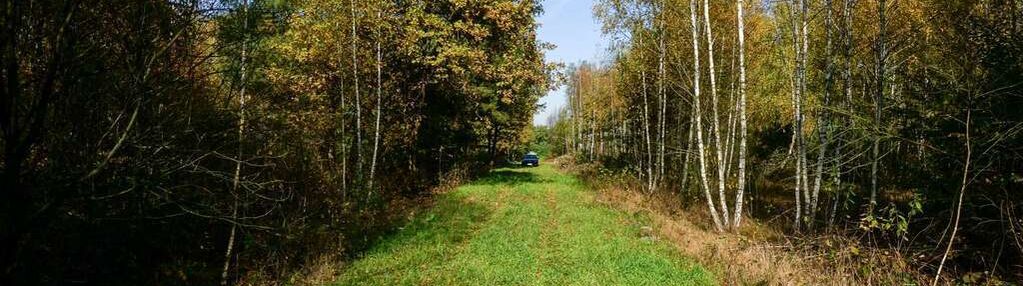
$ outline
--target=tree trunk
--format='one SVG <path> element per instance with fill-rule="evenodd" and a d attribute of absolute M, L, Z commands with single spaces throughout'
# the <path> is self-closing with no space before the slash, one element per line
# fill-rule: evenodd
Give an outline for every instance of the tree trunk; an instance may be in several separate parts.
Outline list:
<path fill-rule="evenodd" d="M 801 101 L 802 91 L 802 41 L 800 25 L 796 22 L 797 12 L 793 12 L 792 20 L 793 26 L 794 60 L 795 64 L 793 74 L 793 98 L 794 118 L 792 140 L 794 147 L 793 153 L 796 155 L 795 190 L 795 205 L 796 209 L 795 214 L 794 229 L 798 230 L 801 224 L 803 211 L 803 193 L 806 192 L 803 182 L 803 174 L 805 167 L 805 159 L 803 150 L 802 129 L 802 105 Z M 802 1 L 798 0 L 799 6 L 804 6 Z"/>
<path fill-rule="evenodd" d="M 659 57 L 658 62 L 659 84 L 658 88 L 660 107 L 658 126 L 659 126 L 659 138 L 658 167 L 657 184 L 664 180 L 665 172 L 665 155 L 666 135 L 665 131 L 666 125 L 666 119 L 667 97 L 665 87 L 665 49 L 666 51 L 664 32 L 665 34 L 665 21 L 661 18 L 660 27 L 658 49 Z M 663 14 L 664 4 L 662 0 L 661 7 L 662 16 Z"/>
<path fill-rule="evenodd" d="M 654 187 L 653 166 L 653 159 L 651 149 L 651 141 L 649 115 L 649 107 L 645 71 L 641 72 L 642 91 L 644 103 L 643 109 L 644 127 L 644 134 L 646 159 L 647 165 L 646 163 L 647 190 L 648 192 L 652 191 Z"/>
<path fill-rule="evenodd" d="M 744 0 L 737 0 L 737 16 L 739 67 L 739 133 L 738 181 L 734 214 L 734 227 L 737 231 L 741 224 L 742 212 L 745 187 L 746 183 L 746 172 L 747 140 L 746 89 L 745 50 L 745 30 L 743 8 L 744 10 Z"/>
<path fill-rule="evenodd" d="M 340 77 L 340 86 L 338 94 L 340 98 L 340 127 L 341 153 L 342 168 L 341 173 L 342 197 L 341 199 L 342 203 L 346 200 L 347 194 L 347 174 L 348 152 L 348 142 L 346 136 L 347 129 L 346 120 L 346 114 L 347 104 L 345 96 L 344 79 L 343 72 Z M 344 43 L 338 43 L 338 69 L 340 70 L 344 65 L 342 56 L 344 47 Z M 337 24 L 337 30 L 343 33 L 344 30 Z"/>
<path fill-rule="evenodd" d="M 970 109 L 967 109 L 967 113 L 965 139 L 965 143 L 966 155 L 960 191 L 958 197 L 958 201 L 956 209 L 954 222 L 949 240 L 941 260 L 933 281 L 932 286 L 937 285 L 944 265 L 953 245 L 955 237 L 959 228 L 961 213 L 965 192 L 969 183 L 968 178 L 970 167 L 970 163 L 972 159 L 972 150 L 970 138 L 970 132 L 971 116 Z"/>
<path fill-rule="evenodd" d="M 875 81 L 876 85 L 874 91 L 875 111 L 874 117 L 875 121 L 874 125 L 875 129 L 872 150 L 871 177 L 871 195 L 868 210 L 868 214 L 872 215 L 874 209 L 877 204 L 877 199 L 878 187 L 877 176 L 880 158 L 879 149 L 881 138 L 881 124 L 883 104 L 883 95 L 886 78 L 887 45 L 886 41 L 887 17 L 886 13 L 887 7 L 886 0 L 878 0 L 878 21 L 879 33 L 875 49 L 876 51 L 876 62 Z"/>
<path fill-rule="evenodd" d="M 853 33 L 852 18 L 853 0 L 844 0 L 843 11 L 844 25 L 843 29 L 844 35 L 843 39 L 844 43 L 843 56 L 844 58 L 843 79 L 844 100 L 842 104 L 842 110 L 850 110 L 852 88 L 851 75 L 852 63 L 852 51 Z M 841 170 L 842 158 L 841 148 L 845 142 L 843 135 L 838 135 L 836 139 L 837 143 L 834 149 L 834 162 L 832 166 L 833 182 L 835 188 L 834 201 L 832 207 L 832 212 L 828 220 L 829 227 L 833 226 L 837 211 L 837 207 L 842 190 Z M 851 127 L 849 116 L 845 116 L 844 122 L 845 127 Z"/>
<path fill-rule="evenodd" d="M 817 120 L 817 132 L 820 145 L 818 152 L 814 186 L 813 192 L 811 198 L 809 219 L 811 229 L 816 218 L 818 207 L 818 200 L 824 173 L 824 158 L 832 136 L 833 136 L 833 130 L 830 113 L 830 106 L 833 71 L 832 60 L 832 9 L 831 0 L 825 0 L 825 35 L 826 39 L 825 58 L 825 84 L 823 92 L 823 105 L 819 108 Z M 826 135 L 824 130 L 821 129 L 826 129 Z"/>
<path fill-rule="evenodd" d="M 716 230 L 720 232 L 724 230 L 722 223 L 713 201 L 707 177 L 706 159 L 702 131 L 702 113 L 700 101 L 700 82 L 699 47 L 696 5 L 696 0 L 690 0 L 691 20 L 691 28 L 693 33 L 694 79 L 693 83 L 694 87 L 694 117 L 696 121 L 697 144 L 700 178 L 701 185 L 705 195 L 711 216 L 712 216 Z"/>
<path fill-rule="evenodd" d="M 234 202 L 232 210 L 231 227 L 226 249 L 225 254 L 225 258 L 221 273 L 221 285 L 228 285 L 228 274 L 230 267 L 231 258 L 236 238 L 237 224 L 234 220 L 237 219 L 239 204 L 238 194 L 239 189 L 241 168 L 242 168 L 243 142 L 246 123 L 246 115 L 245 111 L 246 101 L 247 74 L 246 65 L 247 58 L 248 24 L 247 12 L 248 8 L 248 0 L 242 2 L 243 33 L 246 35 L 243 38 L 241 48 L 240 69 L 239 112 L 239 118 L 237 131 L 238 145 L 236 163 L 232 181 L 232 195 L 234 198 Z"/>
<path fill-rule="evenodd" d="M 360 184 L 363 180 L 362 173 L 363 169 L 362 148 L 361 102 L 358 65 L 357 48 L 358 50 L 357 43 L 358 36 L 356 32 L 357 22 L 357 18 L 355 5 L 355 1 L 351 0 L 352 32 L 352 37 L 351 41 L 352 49 L 353 80 L 354 84 L 355 101 L 354 104 L 356 108 L 356 125 L 355 129 L 356 133 L 356 179 Z"/>
<path fill-rule="evenodd" d="M 373 188 L 375 171 L 377 161 L 380 136 L 380 128 L 382 101 L 382 56 L 380 39 L 377 39 L 376 46 L 376 54 L 377 64 L 376 68 L 377 72 L 377 81 L 376 92 L 377 94 L 375 128 L 374 135 L 374 144 L 371 162 L 371 167 L 368 182 L 368 186 L 371 192 Z M 382 21 L 382 6 L 381 9 L 378 13 L 378 20 Z"/>
<path fill-rule="evenodd" d="M 719 200 L 722 214 L 726 214 L 722 217 L 724 225 L 729 225 L 728 207 L 726 202 L 725 189 L 725 176 L 724 172 L 726 163 L 723 159 L 723 152 L 721 138 L 721 132 L 719 122 L 717 86 L 716 85 L 716 74 L 714 54 L 714 45 L 711 21 L 709 17 L 709 0 L 704 0 L 703 15 L 704 16 L 705 34 L 707 39 L 708 55 L 708 64 L 710 84 L 710 90 L 712 101 L 712 131 L 714 138 L 714 148 L 716 152 Z"/>
<path fill-rule="evenodd" d="M 595 111 L 591 109 L 591 115 L 590 122 L 591 120 L 590 133 L 589 155 L 589 159 L 591 162 L 594 161 L 594 156 L 596 144 L 595 138 L 596 134 L 596 124 Z"/>

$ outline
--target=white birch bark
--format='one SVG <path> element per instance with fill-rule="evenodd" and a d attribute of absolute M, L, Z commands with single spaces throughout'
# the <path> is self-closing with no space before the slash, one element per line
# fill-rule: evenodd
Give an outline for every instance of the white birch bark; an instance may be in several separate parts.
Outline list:
<path fill-rule="evenodd" d="M 726 162 L 724 162 L 719 121 L 717 88 L 716 83 L 716 73 L 714 53 L 714 45 L 711 21 L 709 14 L 709 0 L 704 0 L 703 15 L 704 16 L 705 34 L 707 39 L 708 57 L 708 64 L 710 84 L 710 90 L 712 101 L 712 131 L 714 138 L 714 143 L 717 162 L 718 185 L 719 199 L 722 214 L 729 214 L 725 193 L 725 174 L 724 174 Z M 728 215 L 723 215 L 723 221 L 724 225 L 729 225 L 729 219 Z"/>
<path fill-rule="evenodd" d="M 803 200 L 805 210 L 809 210 L 810 196 L 808 178 L 809 167 L 808 167 L 806 151 L 807 147 L 806 139 L 803 132 L 805 124 L 805 114 L 802 110 L 803 98 L 806 94 L 807 78 L 806 80 L 808 58 L 808 54 L 809 38 L 808 40 L 809 27 L 807 19 L 808 11 L 808 5 L 806 0 L 800 0 L 800 5 L 801 11 L 800 15 L 802 34 L 801 32 L 802 42 L 802 49 L 800 53 L 800 70 L 799 75 L 800 81 L 799 103 L 800 107 L 799 124 L 799 154 L 800 158 L 803 162 L 799 176 L 803 187 Z"/>
<path fill-rule="evenodd" d="M 596 143 L 595 139 L 597 131 L 596 130 L 596 125 L 595 110 L 591 108 L 590 129 L 590 133 L 589 156 L 589 160 L 592 162 L 594 158 Z"/>
<path fill-rule="evenodd" d="M 666 135 L 665 131 L 666 125 L 666 117 L 667 99 L 665 87 L 665 49 L 666 51 L 664 32 L 665 34 L 665 23 L 663 16 L 665 4 L 662 0 L 661 7 L 662 18 L 660 22 L 659 43 L 659 57 L 658 62 L 659 84 L 658 90 L 659 94 L 660 109 L 659 118 L 659 136 L 658 171 L 658 179 L 657 184 L 664 180 L 665 172 L 665 155 Z"/>
<path fill-rule="evenodd" d="M 376 44 L 376 71 L 377 75 L 376 90 L 377 99 L 376 106 L 376 114 L 374 134 L 374 142 L 370 172 L 368 180 L 368 185 L 370 192 L 372 192 L 374 181 L 375 170 L 377 161 L 379 145 L 380 135 L 381 108 L 382 100 L 382 56 L 380 39 L 377 39 Z M 382 6 L 378 12 L 378 21 L 382 21 Z"/>
<path fill-rule="evenodd" d="M 801 61 L 801 44 L 800 29 L 796 20 L 797 16 L 797 12 L 792 12 L 791 20 L 792 24 L 793 50 L 794 50 L 793 59 L 794 63 L 792 85 L 793 90 L 792 94 L 794 115 L 792 140 L 792 144 L 794 148 L 790 149 L 796 158 L 795 186 L 794 190 L 795 212 L 794 229 L 798 229 L 801 224 L 802 214 L 802 197 L 803 187 L 802 182 L 803 158 L 800 151 L 802 143 L 800 139 L 802 134 L 801 115 L 801 104 L 800 100 L 801 86 L 800 71 Z"/>
<path fill-rule="evenodd" d="M 727 111 L 726 130 L 724 149 L 724 178 L 731 178 L 732 166 L 732 160 L 734 157 L 734 151 L 736 143 L 736 130 L 738 106 L 739 102 L 736 98 L 735 82 L 731 83 L 729 89 L 733 92 L 730 92 L 728 100 L 725 102 L 731 105 Z M 734 72 L 735 68 L 734 59 L 731 70 Z"/>
<path fill-rule="evenodd" d="M 342 196 L 341 201 L 344 202 L 347 196 L 347 174 L 348 144 L 346 136 L 347 128 L 345 111 L 346 113 L 347 105 L 345 94 L 343 70 L 341 71 L 340 84 L 338 95 L 341 101 L 340 116 L 340 126 L 341 154 L 342 167 L 341 174 Z M 337 66 L 339 70 L 344 66 L 343 57 L 344 44 L 339 42 L 337 47 L 338 57 L 338 62 Z M 344 32 L 339 23 L 334 27 L 343 34 Z"/>
<path fill-rule="evenodd" d="M 649 115 L 649 107 L 647 90 L 646 77 L 645 71 L 641 71 L 642 92 L 644 103 L 643 109 L 644 127 L 644 137 L 645 141 L 647 162 L 646 167 L 647 186 L 647 191 L 653 191 L 654 186 L 653 169 L 653 152 L 651 152 L 651 141 Z"/>
<path fill-rule="evenodd" d="M 747 126 L 746 103 L 746 86 L 745 53 L 745 47 L 744 4 L 744 0 L 737 0 L 737 16 L 739 67 L 739 142 L 738 169 L 738 180 L 733 221 L 735 229 L 738 229 L 741 225 L 743 203 L 746 180 L 746 148 Z"/>
<path fill-rule="evenodd" d="M 824 174 L 824 158 L 828 148 L 832 134 L 832 123 L 830 119 L 830 105 L 833 70 L 832 61 L 832 9 L 831 0 L 825 0 L 825 36 L 826 40 L 825 57 L 825 86 L 823 92 L 823 104 L 818 113 L 817 124 L 818 140 L 820 141 L 813 192 L 811 197 L 810 210 L 810 226 L 813 227 L 813 222 L 816 217 L 818 209 L 818 203 L 819 195 Z"/>
<path fill-rule="evenodd" d="M 696 4 L 696 0 L 690 0 L 691 21 L 691 25 L 693 40 L 694 69 L 694 97 L 693 102 L 696 125 L 696 131 L 698 156 L 700 176 L 700 182 L 706 198 L 710 213 L 713 219 L 717 231 L 722 232 L 724 228 L 713 201 L 706 173 L 707 173 L 704 143 L 702 132 L 702 111 L 700 101 L 700 82 L 699 47 Z"/>
<path fill-rule="evenodd" d="M 570 152 L 574 156 L 576 152 L 577 138 L 579 131 L 577 126 L 579 121 L 578 117 L 579 111 L 578 106 L 579 94 L 578 96 L 580 86 L 579 82 L 578 75 L 576 75 L 575 82 L 575 94 L 569 94 L 571 117 L 572 133 L 570 137 L 571 139 L 571 149 L 566 151 Z"/>
<path fill-rule="evenodd" d="M 362 150 L 361 110 L 361 103 L 357 52 L 357 41 L 358 37 L 356 32 L 357 20 L 355 1 L 351 0 L 352 36 L 351 42 L 352 48 L 352 55 L 353 75 L 356 113 L 356 169 L 356 177 L 359 182 L 363 179 L 362 174 L 363 167 Z"/>
<path fill-rule="evenodd" d="M 221 285 L 227 285 L 231 259 L 237 232 L 237 223 L 234 222 L 238 216 L 239 201 L 237 193 L 239 189 L 241 167 L 242 169 L 243 142 L 246 123 L 246 115 L 245 111 L 246 103 L 247 71 L 246 73 L 248 30 L 248 0 L 244 0 L 242 4 L 243 32 L 245 35 L 242 40 L 240 62 L 239 118 L 237 131 L 238 141 L 238 145 L 236 163 L 232 181 L 232 192 L 234 197 L 234 203 L 232 209 L 231 227 L 224 257 L 224 262 L 221 273 Z"/>

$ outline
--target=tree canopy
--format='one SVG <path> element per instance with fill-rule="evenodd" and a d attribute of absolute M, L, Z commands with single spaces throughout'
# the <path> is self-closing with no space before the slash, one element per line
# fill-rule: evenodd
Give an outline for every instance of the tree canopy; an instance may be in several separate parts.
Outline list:
<path fill-rule="evenodd" d="M 93 284 L 209 284 L 232 281 L 257 273 L 282 273 L 332 250 L 340 256 L 352 255 L 401 218 L 400 202 L 417 198 L 451 176 L 475 170 L 515 150 L 527 132 L 539 98 L 549 89 L 552 67 L 543 60 L 544 45 L 536 39 L 534 17 L 543 11 L 538 2 L 511 0 L 477 1 L 234 0 L 230 1 L 113 1 L 13 0 L 0 3 L 2 78 L 0 181 L 2 284 L 65 284 L 75 280 Z"/>

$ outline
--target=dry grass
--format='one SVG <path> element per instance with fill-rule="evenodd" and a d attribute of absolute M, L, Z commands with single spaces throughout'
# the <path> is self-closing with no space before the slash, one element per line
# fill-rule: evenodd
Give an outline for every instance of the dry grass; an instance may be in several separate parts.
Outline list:
<path fill-rule="evenodd" d="M 777 228 L 764 225 L 746 217 L 739 233 L 718 233 L 711 230 L 709 214 L 697 205 L 690 208 L 683 206 L 676 195 L 666 193 L 644 194 L 635 180 L 618 178 L 614 181 L 598 178 L 588 181 L 598 192 L 597 199 L 606 204 L 639 216 L 648 217 L 654 233 L 675 246 L 682 254 L 693 258 L 716 273 L 723 285 L 930 285 L 930 278 L 915 270 L 905 263 L 906 259 L 894 251 L 861 246 L 855 240 L 836 235 L 826 235 L 799 238 L 787 236 Z M 570 166 L 578 172 L 586 166 Z"/>

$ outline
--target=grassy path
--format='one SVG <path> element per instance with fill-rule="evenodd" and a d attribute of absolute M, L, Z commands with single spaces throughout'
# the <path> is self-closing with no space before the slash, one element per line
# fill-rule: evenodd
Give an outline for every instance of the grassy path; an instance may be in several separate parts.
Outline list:
<path fill-rule="evenodd" d="M 705 285 L 715 284 L 711 273 L 682 257 L 668 245 L 641 237 L 641 220 L 594 202 L 594 194 L 586 189 L 574 177 L 559 172 L 548 166 L 525 169 L 498 169 L 481 179 L 440 196 L 436 206 L 372 249 L 363 257 L 353 262 L 341 275 L 338 285 Z"/>

